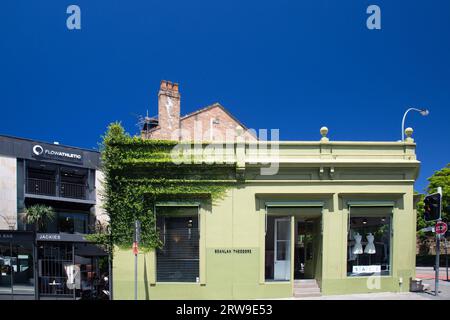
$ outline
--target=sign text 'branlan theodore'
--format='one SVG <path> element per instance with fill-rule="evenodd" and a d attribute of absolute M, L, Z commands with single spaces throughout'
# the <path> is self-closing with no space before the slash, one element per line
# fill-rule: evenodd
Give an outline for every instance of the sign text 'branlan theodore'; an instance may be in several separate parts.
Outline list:
<path fill-rule="evenodd" d="M 238 254 L 250 254 L 252 253 L 252 249 L 215 249 L 214 252 L 216 254 L 229 254 L 233 253 Z"/>

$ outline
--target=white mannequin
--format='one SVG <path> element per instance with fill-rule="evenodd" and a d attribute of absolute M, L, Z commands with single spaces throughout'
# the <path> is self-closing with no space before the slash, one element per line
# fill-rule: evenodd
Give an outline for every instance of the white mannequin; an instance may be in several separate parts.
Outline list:
<path fill-rule="evenodd" d="M 364 253 L 369 254 L 375 254 L 376 252 L 375 246 L 374 243 L 374 235 L 373 237 L 372 233 L 368 233 L 368 235 L 366 237 L 368 241 L 368 244 L 365 246 Z"/>
<path fill-rule="evenodd" d="M 353 254 L 353 248 L 355 247 L 350 246 L 348 252 L 348 261 L 352 261 L 356 260 L 357 256 L 358 255 Z"/>
<path fill-rule="evenodd" d="M 363 250 L 361 242 L 362 238 L 362 236 L 358 233 L 357 232 L 354 236 L 355 242 L 356 242 L 354 246 L 353 247 L 353 254 L 357 255 L 359 254 L 363 254 Z"/>

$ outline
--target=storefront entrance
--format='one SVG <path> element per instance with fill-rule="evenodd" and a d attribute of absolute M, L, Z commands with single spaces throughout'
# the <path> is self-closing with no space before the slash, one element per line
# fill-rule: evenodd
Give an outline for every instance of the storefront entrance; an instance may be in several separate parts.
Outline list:
<path fill-rule="evenodd" d="M 25 299 L 34 299 L 34 281 L 35 277 L 33 260 L 33 241 L 34 237 L 32 233 L 17 231 L 0 231 L 0 300 L 7 299 L 7 300 L 16 299 L 24 300 Z"/>
<path fill-rule="evenodd" d="M 320 276 L 321 260 L 321 236 L 321 207 L 269 207 L 267 213 L 265 235 L 265 277 L 266 281 L 289 281 L 299 279 L 314 279 Z"/>
<path fill-rule="evenodd" d="M 105 277 L 108 277 L 108 259 L 105 253 L 94 245 L 84 243 L 44 242 L 38 242 L 38 267 L 39 273 L 38 278 L 40 299 L 101 299 L 103 291 L 106 288 Z"/>
<path fill-rule="evenodd" d="M 315 246 L 318 240 L 315 232 L 315 225 L 321 221 L 317 220 L 305 220 L 299 218 L 295 220 L 295 238 L 294 261 L 294 279 L 314 279 L 315 275 Z"/>

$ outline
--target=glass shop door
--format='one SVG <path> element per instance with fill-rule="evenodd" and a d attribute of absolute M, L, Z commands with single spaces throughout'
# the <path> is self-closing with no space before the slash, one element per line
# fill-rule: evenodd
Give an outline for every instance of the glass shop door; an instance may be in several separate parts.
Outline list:
<path fill-rule="evenodd" d="M 274 221 L 274 227 L 275 231 L 274 238 L 275 243 L 274 244 L 274 280 L 290 280 L 291 262 L 291 218 L 276 218 Z"/>

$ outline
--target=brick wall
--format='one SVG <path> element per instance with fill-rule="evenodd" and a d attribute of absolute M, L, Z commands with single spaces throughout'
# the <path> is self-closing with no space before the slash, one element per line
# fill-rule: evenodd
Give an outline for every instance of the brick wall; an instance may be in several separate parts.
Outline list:
<path fill-rule="evenodd" d="M 235 140 L 238 135 L 237 127 L 241 125 L 226 112 L 222 108 L 220 105 L 216 104 L 191 116 L 186 117 L 181 119 L 181 140 L 194 140 L 194 134 L 196 134 L 197 139 L 204 141 L 222 141 Z M 244 138 L 252 141 L 256 139 L 248 132 L 244 132 Z"/>
<path fill-rule="evenodd" d="M 216 141 L 236 140 L 238 133 L 237 127 L 243 128 L 229 113 L 228 114 L 220 104 L 215 104 L 184 117 L 180 117 L 180 94 L 178 88 L 178 84 L 162 80 L 158 96 L 158 126 L 152 129 L 148 132 L 142 132 L 142 138 L 147 139 L 176 140 L 187 140 Z M 244 139 L 248 141 L 253 141 L 257 138 L 246 130 L 243 134 Z"/>

